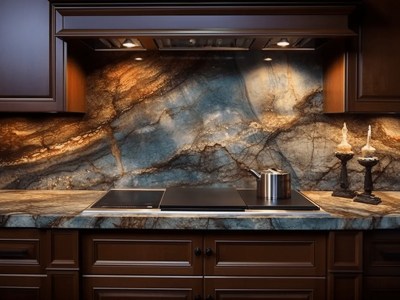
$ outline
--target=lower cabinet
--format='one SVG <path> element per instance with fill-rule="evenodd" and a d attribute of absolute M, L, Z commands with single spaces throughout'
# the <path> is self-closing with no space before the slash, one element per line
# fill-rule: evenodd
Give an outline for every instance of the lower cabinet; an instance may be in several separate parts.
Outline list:
<path fill-rule="evenodd" d="M 364 254 L 365 255 L 364 262 L 364 299 L 373 300 L 377 299 L 379 300 L 386 299 L 384 300 L 400 299 L 400 230 L 389 230 L 385 231 L 375 232 L 373 231 L 365 233 Z"/>
<path fill-rule="evenodd" d="M 83 299 L 158 299 L 162 298 L 175 299 L 226 299 L 325 299 L 326 247 L 326 232 L 283 232 L 241 233 L 235 232 L 213 233 L 192 233 L 170 232 L 166 233 L 124 232 L 108 232 L 87 233 L 82 236 L 82 271 Z"/>
<path fill-rule="evenodd" d="M 0 299 L 49 299 L 53 300 L 102 299 L 183 299 L 202 300 L 275 299 L 338 299 L 342 300 L 373 299 L 400 299 L 400 232 L 396 230 L 366 231 L 246 231 L 175 231 L 91 230 L 25 229 L 0 229 Z"/>
<path fill-rule="evenodd" d="M 79 299 L 79 254 L 78 250 L 79 240 L 77 231 L 65 230 L 14 229 L 0 229 L 0 300 L 16 299 L 21 300 L 25 299 L 29 300 L 33 299 L 70 300 Z"/>

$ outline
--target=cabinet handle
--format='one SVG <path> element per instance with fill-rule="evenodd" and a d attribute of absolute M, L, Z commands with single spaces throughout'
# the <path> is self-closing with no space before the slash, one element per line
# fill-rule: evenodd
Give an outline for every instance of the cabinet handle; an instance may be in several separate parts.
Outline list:
<path fill-rule="evenodd" d="M 195 256 L 199 256 L 203 253 L 202 252 L 201 248 L 197 247 L 194 249 L 194 252 Z"/>
<path fill-rule="evenodd" d="M 383 258 L 387 261 L 399 261 L 400 259 L 400 253 L 398 252 L 387 252 L 381 251 L 381 254 Z"/>
<path fill-rule="evenodd" d="M 206 300 L 213 300 L 214 299 L 212 295 L 208 295 L 206 298 Z"/>
<path fill-rule="evenodd" d="M 210 248 L 206 248 L 205 253 L 207 256 L 211 256 L 213 254 L 213 250 Z"/>
<path fill-rule="evenodd" d="M 27 249 L 23 249 L 21 250 L 0 250 L 0 259 L 18 259 L 27 258 L 29 253 Z"/>

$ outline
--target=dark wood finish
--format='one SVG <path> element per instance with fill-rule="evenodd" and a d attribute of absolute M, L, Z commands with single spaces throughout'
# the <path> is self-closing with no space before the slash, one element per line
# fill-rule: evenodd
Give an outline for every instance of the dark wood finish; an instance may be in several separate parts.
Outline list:
<path fill-rule="evenodd" d="M 62 269 L 79 270 L 79 236 L 78 231 L 70 230 L 50 230 L 46 232 L 48 236 L 49 246 L 48 253 L 49 253 L 48 257 L 49 261 L 47 265 L 47 270 L 58 270 Z"/>
<path fill-rule="evenodd" d="M 48 279 L 48 291 L 49 295 L 48 299 L 57 300 L 78 300 L 80 292 L 79 289 L 79 272 L 68 271 L 64 270 L 64 271 L 47 271 Z"/>
<path fill-rule="evenodd" d="M 195 248 L 202 248 L 202 239 L 201 235 L 182 233 L 157 234 L 118 232 L 120 233 L 107 232 L 84 235 L 82 240 L 83 262 L 83 270 L 84 274 L 132 274 L 184 275 L 202 275 L 202 257 L 195 254 Z"/>
<path fill-rule="evenodd" d="M 15 276 L 3 275 L 0 274 L 0 299 L 5 300 L 42 300 L 47 299 L 46 294 L 46 276 L 26 275 Z"/>
<path fill-rule="evenodd" d="M 328 270 L 331 272 L 338 271 L 340 272 L 345 271 L 362 272 L 362 265 L 363 233 L 359 231 L 332 231 L 329 233 L 328 246 Z"/>
<path fill-rule="evenodd" d="M 400 285 L 400 231 L 380 231 L 378 232 L 370 232 L 366 233 L 365 238 L 364 252 L 365 258 L 365 262 L 364 266 L 365 270 L 365 274 L 376 276 L 398 276 L 399 284 Z"/>
<path fill-rule="evenodd" d="M 42 273 L 44 270 L 46 262 L 46 254 L 44 250 L 45 246 L 45 238 L 44 233 L 33 229 L 4 229 L 0 231 L 0 274 L 13 274 L 17 273 L 22 274 L 33 274 Z"/>
<path fill-rule="evenodd" d="M 255 277 L 251 278 L 247 277 L 229 277 L 211 278 L 205 277 L 205 299 L 226 300 L 259 299 L 280 299 L 284 300 L 294 299 L 325 300 L 325 278 L 284 278 L 262 277 Z"/>
<path fill-rule="evenodd" d="M 326 262 L 325 258 L 326 248 L 326 237 L 324 233 L 304 233 L 300 234 L 291 232 L 264 232 L 259 234 L 254 233 L 250 234 L 211 234 L 206 236 L 205 241 L 205 249 L 211 249 L 211 254 L 205 257 L 205 275 L 249 275 L 292 276 L 324 276 L 326 269 Z"/>
<path fill-rule="evenodd" d="M 364 280 L 364 295 L 363 300 L 396 300 L 400 299 L 400 277 L 366 277 Z"/>
<path fill-rule="evenodd" d="M 125 299 L 150 299 L 154 300 L 159 299 L 164 299 L 189 300 L 202 295 L 203 281 L 202 277 L 154 277 L 150 278 L 130 276 L 110 276 L 104 277 L 88 276 L 84 276 L 83 281 L 83 299 L 106 299 L 110 300 Z"/>
<path fill-rule="evenodd" d="M 46 230 L 47 240 L 47 261 L 46 273 L 48 276 L 48 290 L 50 299 L 59 300 L 75 300 L 79 299 L 79 236 L 78 230 Z"/>
<path fill-rule="evenodd" d="M 362 273 L 328 273 L 328 293 L 327 300 L 351 300 L 362 299 Z"/>
<path fill-rule="evenodd" d="M 65 83 L 66 79 L 64 74 L 65 45 L 63 41 L 54 38 L 50 22 L 50 5 L 48 0 L 2 0 L 0 12 L 0 91 L 0 111 L 5 112 L 84 112 L 84 100 L 81 95 L 71 94 L 67 100 L 65 93 Z"/>
<path fill-rule="evenodd" d="M 360 231 L 330 231 L 328 238 L 328 299 L 331 300 L 336 299 L 334 300 L 350 299 L 348 300 L 362 299 L 362 291 L 363 245 L 363 233 Z"/>
<path fill-rule="evenodd" d="M 328 56 L 324 76 L 324 87 L 328 90 L 324 91 L 324 112 L 400 112 L 400 87 L 398 80 L 400 73 L 400 58 L 397 50 L 400 46 L 400 20 L 397 15 L 400 10 L 400 2 L 388 0 L 363 0 L 362 8 L 359 13 L 360 19 L 360 25 L 358 29 L 358 37 L 351 39 L 346 45 L 345 55 L 340 47 L 334 46 L 337 51 L 336 56 Z M 346 91 L 342 96 L 341 90 Z"/>
<path fill-rule="evenodd" d="M 265 37 L 265 43 L 270 36 L 285 35 L 313 37 L 350 36 L 355 34 L 348 26 L 349 15 L 354 9 L 355 5 L 310 5 L 306 6 L 270 5 L 257 6 L 251 5 L 234 6 L 230 5 L 202 6 L 194 5 L 160 4 L 149 6 L 142 5 L 128 6 L 79 6 L 53 5 L 53 19 L 56 37 L 67 39 L 71 37 L 87 37 L 134 36 L 140 40 L 143 39 L 147 49 L 157 49 L 154 43 L 149 43 L 146 37 L 175 36 L 183 37 L 204 36 L 219 36 L 223 35 L 236 36 Z"/>

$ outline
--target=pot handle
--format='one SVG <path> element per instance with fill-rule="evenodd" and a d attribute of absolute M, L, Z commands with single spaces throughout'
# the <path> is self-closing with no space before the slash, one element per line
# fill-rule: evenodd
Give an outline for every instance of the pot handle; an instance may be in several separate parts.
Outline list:
<path fill-rule="evenodd" d="M 259 173 L 252 169 L 249 169 L 249 172 L 258 179 L 261 179 L 261 175 Z"/>

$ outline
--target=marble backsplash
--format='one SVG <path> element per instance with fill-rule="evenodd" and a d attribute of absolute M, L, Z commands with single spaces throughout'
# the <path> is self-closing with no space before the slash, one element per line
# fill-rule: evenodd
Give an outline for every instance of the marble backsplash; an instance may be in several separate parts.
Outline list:
<path fill-rule="evenodd" d="M 274 53 L 272 62 L 264 62 L 262 53 L 187 53 L 148 53 L 141 62 L 133 53 L 94 54 L 86 61 L 87 83 L 87 113 L 83 115 L 32 114 L 2 115 L 0 122 L 0 189 L 87 189 L 106 190 L 110 188 L 157 187 L 200 185 L 255 187 L 255 180 L 247 170 L 251 168 L 261 170 L 272 166 L 291 172 L 292 187 L 307 190 L 332 190 L 338 183 L 340 164 L 333 152 L 341 139 L 341 129 L 345 121 L 349 130 L 348 139 L 358 157 L 361 147 L 365 145 L 368 125 L 372 124 L 372 143 L 381 162 L 373 169 L 374 188 L 378 190 L 400 190 L 398 175 L 400 168 L 400 118 L 396 116 L 352 115 L 327 115 L 322 113 L 322 72 L 318 57 L 314 52 Z M 362 190 L 364 169 L 353 158 L 348 164 L 349 177 L 352 189 Z"/>

